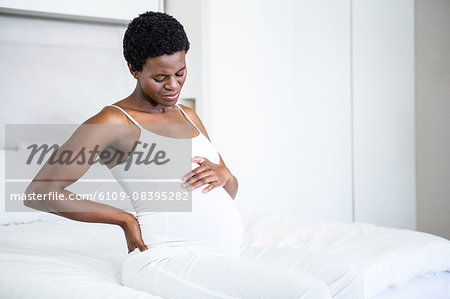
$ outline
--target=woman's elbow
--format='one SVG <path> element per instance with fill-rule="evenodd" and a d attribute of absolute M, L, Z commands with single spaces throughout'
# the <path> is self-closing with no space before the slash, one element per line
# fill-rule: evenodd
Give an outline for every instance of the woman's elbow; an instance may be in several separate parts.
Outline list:
<path fill-rule="evenodd" d="M 25 200 L 23 201 L 23 205 L 27 207 L 39 210 L 42 210 L 44 203 L 41 199 L 46 197 L 44 195 L 49 193 L 49 192 L 53 191 L 48 184 L 44 184 L 37 182 L 32 181 L 27 187 L 24 192 L 25 196 Z"/>
<path fill-rule="evenodd" d="M 27 187 L 24 192 L 25 196 L 25 200 L 23 200 L 23 205 L 30 208 L 35 208 L 36 204 L 36 200 L 32 200 L 34 196 L 37 192 L 36 184 L 33 182 L 31 182 Z"/>

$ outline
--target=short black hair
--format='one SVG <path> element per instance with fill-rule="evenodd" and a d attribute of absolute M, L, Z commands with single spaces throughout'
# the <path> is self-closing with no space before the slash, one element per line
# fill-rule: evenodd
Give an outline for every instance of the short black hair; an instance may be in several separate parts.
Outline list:
<path fill-rule="evenodd" d="M 161 56 L 165 54 L 170 55 L 183 50 L 187 53 L 190 46 L 188 39 L 183 26 L 173 17 L 165 13 L 148 11 L 135 18 L 129 23 L 123 38 L 123 54 L 126 60 L 132 67 L 135 71 L 141 71 L 144 64 L 147 58 Z"/>

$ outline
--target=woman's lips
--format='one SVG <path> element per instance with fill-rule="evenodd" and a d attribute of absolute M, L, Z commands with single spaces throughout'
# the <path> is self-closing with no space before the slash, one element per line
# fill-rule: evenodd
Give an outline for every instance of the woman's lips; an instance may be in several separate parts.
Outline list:
<path fill-rule="evenodd" d="M 180 93 L 181 92 L 179 92 L 172 94 L 162 95 L 163 98 L 168 100 L 172 101 L 177 99 Z"/>

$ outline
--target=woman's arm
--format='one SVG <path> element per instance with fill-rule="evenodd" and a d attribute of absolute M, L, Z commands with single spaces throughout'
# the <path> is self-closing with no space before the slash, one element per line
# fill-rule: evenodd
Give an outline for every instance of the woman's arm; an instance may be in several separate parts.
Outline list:
<path fill-rule="evenodd" d="M 223 187 L 229 194 L 234 200 L 236 196 L 238 188 L 238 183 L 237 178 L 233 175 L 232 175 L 230 171 L 231 176 L 229 180 L 227 182 Z M 225 164 L 220 155 L 220 164 L 225 166 Z"/>
<path fill-rule="evenodd" d="M 49 194 L 49 192 L 56 192 L 63 195 L 63 200 L 28 200 L 24 202 L 25 206 L 38 210 L 51 213 L 77 221 L 113 224 L 118 225 L 124 230 L 129 251 L 134 250 L 137 246 L 141 251 L 147 249 L 141 238 L 138 224 L 134 215 L 117 208 L 88 200 L 69 200 L 69 198 L 75 198 L 73 193 L 65 189 L 76 181 L 90 168 L 92 161 L 98 158 L 98 153 L 110 145 L 114 144 L 127 133 L 124 125 L 112 127 L 106 123 L 123 124 L 123 119 L 121 115 L 115 115 L 111 109 L 105 108 L 102 112 L 91 118 L 78 128 L 73 134 L 54 154 L 53 160 L 57 161 L 64 152 L 79 153 L 83 151 L 87 153 L 92 151 L 96 153 L 93 160 L 80 163 L 68 163 L 63 165 L 47 161 L 27 188 L 25 192 L 29 194 Z"/>

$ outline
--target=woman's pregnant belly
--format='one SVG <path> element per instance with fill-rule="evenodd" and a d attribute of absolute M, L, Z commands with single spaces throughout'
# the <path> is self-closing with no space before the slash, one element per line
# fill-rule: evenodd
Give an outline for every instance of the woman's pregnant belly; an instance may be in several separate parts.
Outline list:
<path fill-rule="evenodd" d="M 159 246 L 179 247 L 185 250 L 199 252 L 206 252 L 232 256 L 238 256 L 244 232 L 244 227 L 241 216 L 236 206 L 234 201 L 222 187 L 214 189 L 205 194 L 201 192 L 205 186 L 203 186 L 192 191 L 192 212 L 154 212 L 138 214 L 138 220 L 140 225 L 143 241 L 149 248 Z"/>

